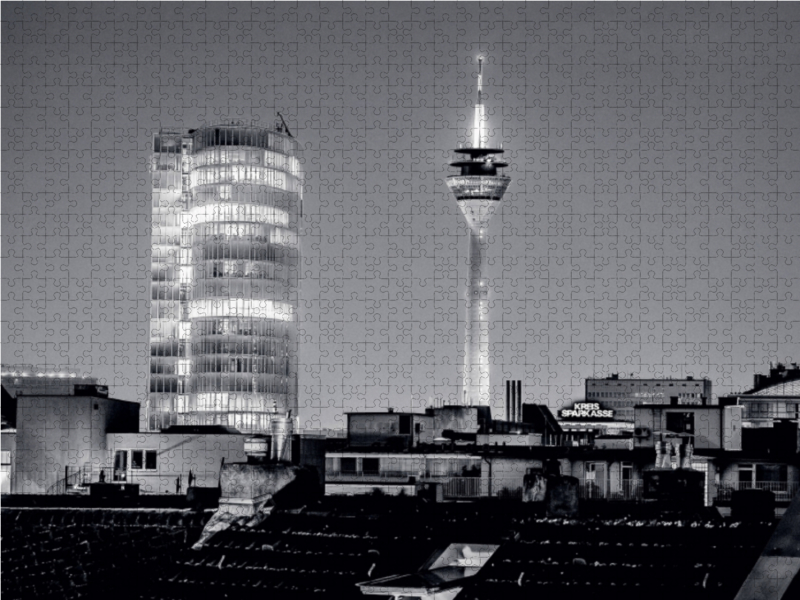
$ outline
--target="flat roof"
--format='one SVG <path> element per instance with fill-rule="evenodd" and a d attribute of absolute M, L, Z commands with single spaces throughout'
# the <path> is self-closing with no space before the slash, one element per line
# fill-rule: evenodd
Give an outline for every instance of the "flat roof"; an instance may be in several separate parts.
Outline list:
<path fill-rule="evenodd" d="M 388 415 L 421 416 L 434 417 L 426 413 L 397 411 L 372 411 L 362 412 L 351 412 L 345 413 L 348 417 L 352 415 L 368 415 L 372 416 L 377 415 Z"/>

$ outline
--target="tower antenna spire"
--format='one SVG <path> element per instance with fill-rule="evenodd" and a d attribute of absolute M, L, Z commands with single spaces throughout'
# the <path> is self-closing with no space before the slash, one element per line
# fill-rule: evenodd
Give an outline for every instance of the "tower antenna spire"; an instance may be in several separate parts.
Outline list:
<path fill-rule="evenodd" d="M 477 101 L 475 108 L 473 130 L 473 148 L 483 148 L 486 138 L 486 126 L 485 113 L 482 98 L 482 57 L 478 57 L 478 72 L 477 95 Z"/>
<path fill-rule="evenodd" d="M 482 57 L 478 57 L 478 105 L 482 105 Z"/>

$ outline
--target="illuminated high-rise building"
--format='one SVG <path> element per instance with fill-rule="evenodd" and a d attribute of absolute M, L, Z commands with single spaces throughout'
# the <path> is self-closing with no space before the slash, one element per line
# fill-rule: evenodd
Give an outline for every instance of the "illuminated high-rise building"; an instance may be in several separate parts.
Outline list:
<path fill-rule="evenodd" d="M 181 131 L 161 131 L 154 136 L 152 167 L 153 198 L 150 390 L 146 409 L 149 428 L 162 429 L 172 425 L 226 424 L 246 432 L 269 431 L 271 414 L 297 414 L 297 361 L 295 328 L 299 258 L 298 232 L 301 209 L 301 178 L 296 141 L 282 122 L 273 129 L 236 123 Z"/>
<path fill-rule="evenodd" d="M 450 165 L 460 169 L 460 174 L 448 176 L 447 183 L 465 217 L 470 230 L 469 275 L 467 294 L 465 351 L 459 402 L 469 406 L 490 404 L 489 357 L 489 339 L 490 293 L 488 281 L 489 270 L 487 262 L 488 246 L 488 225 L 510 182 L 510 178 L 497 173 L 508 164 L 494 159 L 495 155 L 502 154 L 504 150 L 489 146 L 487 121 L 482 96 L 482 59 L 478 61 L 477 101 L 475 105 L 471 141 L 468 147 L 459 148 L 454 151 L 464 156 Z"/>

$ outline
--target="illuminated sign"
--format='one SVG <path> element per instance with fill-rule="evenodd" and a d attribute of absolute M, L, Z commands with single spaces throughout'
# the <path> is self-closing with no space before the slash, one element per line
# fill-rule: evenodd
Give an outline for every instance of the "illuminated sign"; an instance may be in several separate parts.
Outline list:
<path fill-rule="evenodd" d="M 586 402 L 582 403 L 575 403 L 572 409 L 564 409 L 560 411 L 560 418 L 565 419 L 611 419 L 615 416 L 613 410 L 602 409 L 599 403 Z"/>

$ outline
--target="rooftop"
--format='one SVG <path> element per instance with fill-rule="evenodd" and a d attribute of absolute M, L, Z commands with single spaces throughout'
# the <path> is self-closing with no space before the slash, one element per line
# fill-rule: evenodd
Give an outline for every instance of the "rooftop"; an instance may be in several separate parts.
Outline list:
<path fill-rule="evenodd" d="M 531 504 L 498 500 L 474 504 L 423 504 L 413 499 L 383 498 L 328 498 L 298 510 L 276 510 L 254 529 L 238 524 L 216 535 L 199 551 L 188 550 L 197 533 L 197 519 L 171 511 L 165 517 L 132 511 L 71 511 L 3 509 L 3 544 L 11 552 L 37 553 L 38 567 L 31 561 L 4 562 L 3 590 L 16 594 L 24 585 L 32 595 L 77 588 L 89 595 L 125 592 L 134 598 L 161 599 L 231 596 L 240 599 L 363 598 L 358 583 L 392 582 L 392 586 L 446 587 L 461 576 L 474 573 L 458 594 L 457 599 L 585 599 L 589 591 L 617 599 L 732 599 L 774 531 L 775 522 L 745 524 L 726 521 L 711 513 L 655 518 L 628 515 L 617 518 L 552 519 L 534 516 Z M 453 545 L 472 547 L 498 546 L 477 573 L 467 572 L 471 565 L 430 559 Z M 123 578 L 112 577 L 111 563 L 136 567 Z M 60 570 L 46 565 L 64 564 Z"/>

